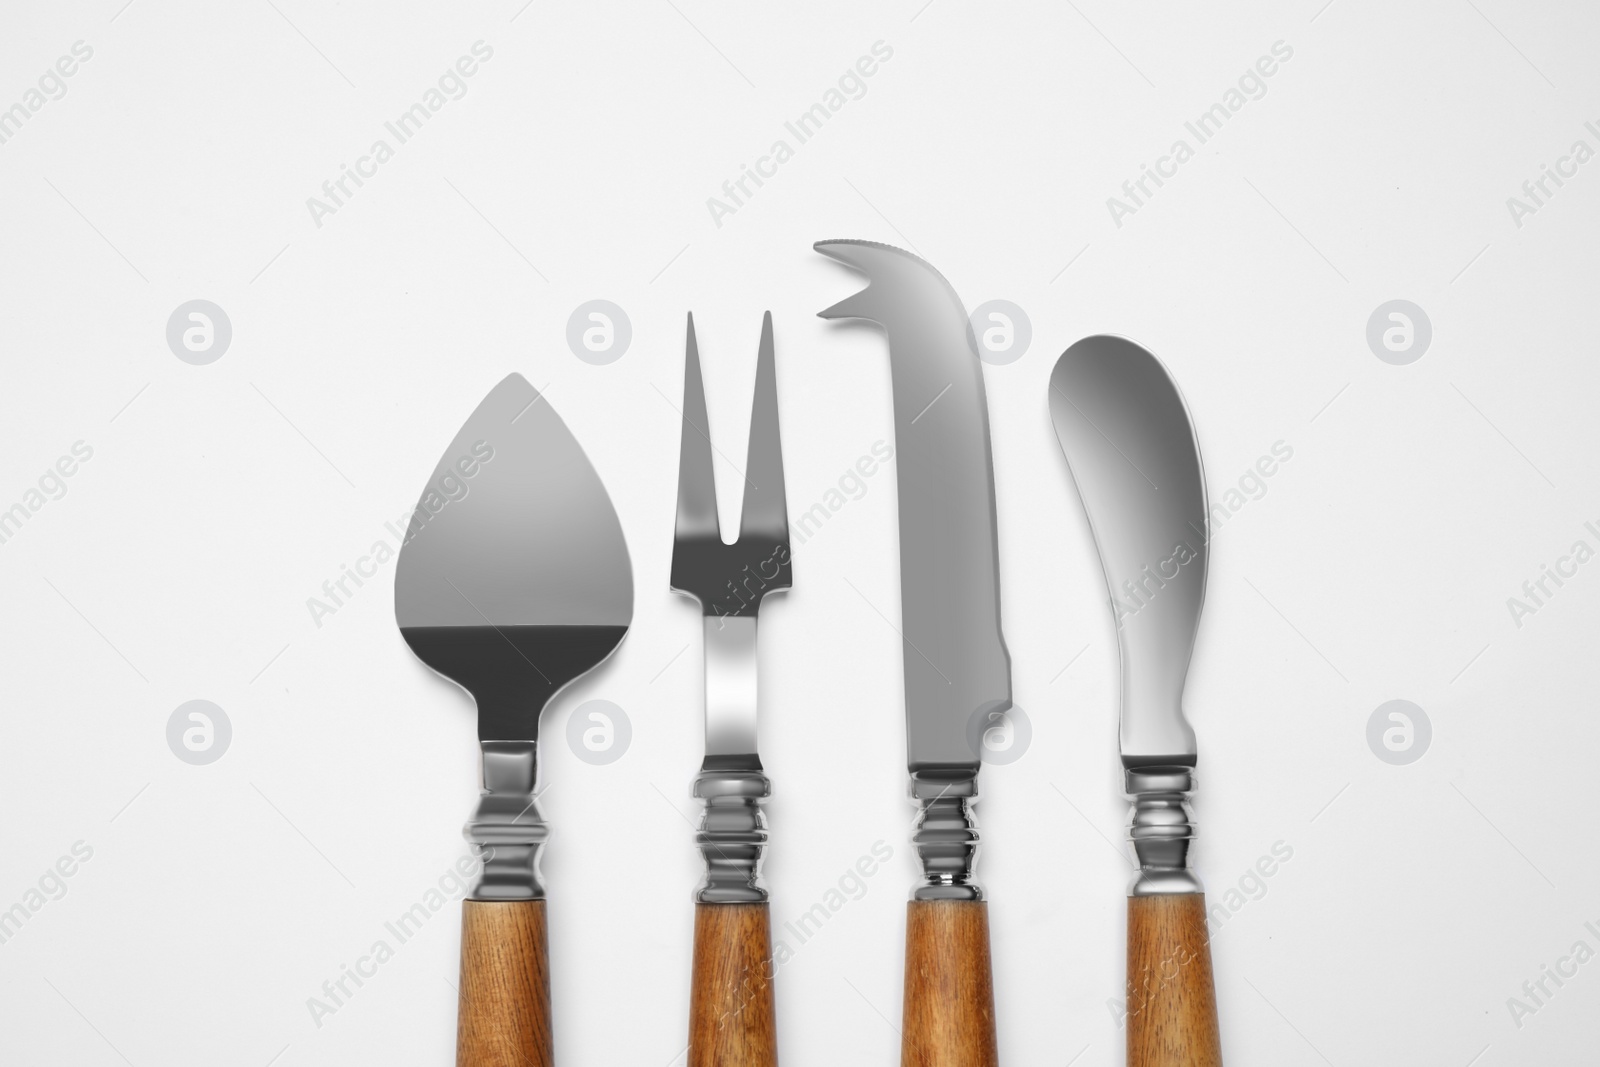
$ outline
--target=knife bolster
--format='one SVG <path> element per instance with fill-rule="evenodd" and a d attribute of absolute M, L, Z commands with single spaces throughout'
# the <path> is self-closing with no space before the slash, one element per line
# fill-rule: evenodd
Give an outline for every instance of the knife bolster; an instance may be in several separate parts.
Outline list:
<path fill-rule="evenodd" d="M 771 793 L 770 781 L 763 773 L 759 759 L 708 755 L 695 782 L 693 794 L 706 802 L 696 840 L 705 864 L 706 876 L 694 895 L 697 903 L 760 903 L 768 900 L 768 892 L 760 883 L 760 868 L 767 839 L 766 822 L 760 806 Z"/>
<path fill-rule="evenodd" d="M 463 832 L 483 866 L 468 899 L 480 901 L 544 900 L 545 894 L 539 869 L 540 854 L 549 834 L 534 795 L 537 764 L 537 744 L 532 741 L 481 741 L 483 788 L 477 808 Z"/>
<path fill-rule="evenodd" d="M 1128 891 L 1131 897 L 1200 893 L 1204 890 L 1198 878 L 1189 867 L 1189 848 L 1197 832 L 1187 798 L 1194 787 L 1193 768 L 1184 766 L 1152 766 L 1126 769 L 1127 792 L 1133 802 L 1130 836 L 1140 867 Z"/>
<path fill-rule="evenodd" d="M 913 891 L 912 899 L 917 901 L 946 900 L 978 901 L 983 899 L 982 889 L 975 880 L 974 871 L 980 836 L 971 806 L 978 796 L 976 770 L 962 768 L 958 770 L 932 769 L 912 772 L 911 795 L 919 807 L 912 839 L 923 868 L 924 882 Z"/>

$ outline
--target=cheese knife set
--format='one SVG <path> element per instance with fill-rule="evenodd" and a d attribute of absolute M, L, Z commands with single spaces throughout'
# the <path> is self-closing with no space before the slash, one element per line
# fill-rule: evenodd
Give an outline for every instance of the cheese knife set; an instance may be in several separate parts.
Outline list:
<path fill-rule="evenodd" d="M 550 1067 L 554 1063 L 546 906 L 539 855 L 549 833 L 535 798 L 540 713 L 564 687 L 601 664 L 624 639 L 634 614 L 631 562 L 619 518 L 593 465 L 551 404 L 521 376 L 511 373 L 483 399 L 442 455 L 413 513 L 395 571 L 395 611 L 401 634 L 418 659 L 474 697 L 482 756 L 482 793 L 464 832 L 483 865 L 463 905 L 457 1067 Z M 880 243 L 827 240 L 815 250 L 866 277 L 869 285 L 820 314 L 878 324 L 887 336 L 895 428 L 907 769 L 916 816 L 911 835 L 922 871 L 906 909 L 902 1067 L 992 1067 L 999 1064 L 986 897 L 975 876 L 980 733 L 1011 709 L 1010 659 L 1002 632 L 995 496 L 983 371 L 965 308 L 947 281 L 922 258 Z M 1207 579 L 1207 500 L 1197 440 L 1183 397 L 1161 362 L 1123 337 L 1094 336 L 1069 346 L 1050 375 L 1047 406 L 1102 564 L 1120 652 L 1120 744 L 1138 871 L 1127 897 L 1126 1029 L 1128 1067 L 1216 1067 L 1222 1063 L 1202 886 L 1188 864 L 1197 744 L 1181 705 Z M 704 807 L 695 839 L 706 868 L 694 905 L 687 1067 L 774 1067 L 778 1061 L 768 894 L 759 877 L 767 836 L 762 804 L 772 791 L 757 749 L 757 620 L 765 596 L 791 587 L 791 564 L 771 313 L 761 323 L 739 538 L 730 545 L 721 537 L 700 361 L 692 315 L 688 321 L 670 589 L 698 601 L 703 621 L 705 755 L 692 789 Z"/>

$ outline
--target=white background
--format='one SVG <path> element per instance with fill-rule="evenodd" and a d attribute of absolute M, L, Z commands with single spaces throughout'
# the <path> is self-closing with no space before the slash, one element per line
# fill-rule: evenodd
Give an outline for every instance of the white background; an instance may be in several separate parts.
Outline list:
<path fill-rule="evenodd" d="M 986 368 L 999 513 L 1005 628 L 1032 747 L 983 775 L 981 878 L 990 895 L 1001 1054 L 1010 1065 L 1119 1064 L 1125 860 L 1115 732 L 1113 631 L 1096 560 L 1047 417 L 1046 382 L 1057 353 L 1089 332 L 1124 332 L 1166 360 L 1194 412 L 1214 500 L 1281 440 L 1294 454 L 1213 540 L 1210 591 L 1186 700 L 1202 746 L 1197 865 L 1215 902 L 1280 840 L 1294 855 L 1214 936 L 1225 1056 L 1232 1065 L 1568 1064 L 1592 1057 L 1600 962 L 1586 965 L 1518 1028 L 1506 1003 L 1600 921 L 1591 793 L 1600 564 L 1589 563 L 1519 629 L 1505 603 L 1598 521 L 1593 318 L 1600 163 L 1591 163 L 1518 228 L 1505 202 L 1600 118 L 1592 9 L 1488 0 L 1127 5 L 825 4 L 783 9 L 679 0 L 624 4 L 99 0 L 7 5 L 0 17 L 0 106 L 10 106 L 79 39 L 94 55 L 0 150 L 1 507 L 10 507 L 79 439 L 95 454 L 0 550 L 6 707 L 0 746 L 0 909 L 12 905 L 80 839 L 94 855 L 0 950 L 0 1061 L 91 1065 L 449 1063 L 454 1042 L 458 905 L 451 903 L 319 1028 L 306 1005 L 456 861 L 478 784 L 471 704 L 414 660 L 392 623 L 392 564 L 317 628 L 305 603 L 404 515 L 463 418 L 512 369 L 544 388 L 601 473 L 621 515 L 636 571 L 635 625 L 617 656 L 547 710 L 543 756 L 558 1059 L 565 1064 L 671 1067 L 685 1046 L 701 687 L 696 609 L 668 591 L 685 310 L 697 312 L 714 438 L 741 465 L 761 311 L 772 309 L 791 516 L 815 503 L 893 427 L 882 335 L 813 317 L 861 281 L 809 250 L 818 238 L 859 237 L 916 247 L 971 305 L 1002 297 L 1026 309 L 1035 339 L 1019 362 Z M 904 898 L 914 878 L 904 774 L 893 465 L 796 550 L 794 590 L 762 611 L 762 752 L 775 785 L 767 875 L 776 920 L 797 919 L 880 839 L 896 856 L 777 976 L 782 1057 L 787 1064 L 887 1064 L 897 1057 Z M 494 58 L 342 208 L 315 225 L 305 204 L 480 39 Z M 1280 39 L 1294 56 L 1142 209 L 1115 226 L 1105 204 Z M 881 39 L 894 57 L 737 212 L 716 226 L 705 204 Z M 633 747 L 608 767 L 580 763 L 563 741 L 571 709 L 599 697 L 627 710 Z M 568 314 L 594 297 L 625 307 L 635 336 L 619 362 L 592 367 L 566 348 Z M 1367 349 L 1367 317 L 1393 297 L 1425 308 L 1435 339 L 1419 363 L 1391 367 Z M 166 347 L 167 316 L 194 297 L 222 305 L 235 333 L 220 361 L 191 367 Z M 227 710 L 234 739 L 221 761 L 194 768 L 167 749 L 168 715 L 197 697 Z M 1364 738 L 1376 706 L 1414 700 L 1433 722 L 1432 748 L 1409 767 L 1381 763 Z M 739 473 L 718 461 L 725 524 L 738 508 Z"/>

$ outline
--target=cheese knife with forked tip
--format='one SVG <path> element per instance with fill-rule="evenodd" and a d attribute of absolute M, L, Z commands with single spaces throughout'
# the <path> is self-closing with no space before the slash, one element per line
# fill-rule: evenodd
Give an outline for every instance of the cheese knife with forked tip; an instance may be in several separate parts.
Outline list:
<path fill-rule="evenodd" d="M 987 902 L 973 874 L 979 835 L 970 809 L 978 794 L 978 731 L 1011 709 L 1010 661 L 1001 631 L 995 501 L 987 409 L 982 372 L 966 311 L 949 283 L 926 260 L 900 249 L 869 241 L 818 242 L 815 250 L 869 277 L 868 287 L 820 313 L 825 319 L 856 318 L 874 321 L 887 333 L 892 382 L 899 517 L 902 658 L 911 794 L 919 809 L 914 840 L 924 875 L 908 903 L 901 1064 L 905 1067 L 995 1067 L 998 1061 Z"/>

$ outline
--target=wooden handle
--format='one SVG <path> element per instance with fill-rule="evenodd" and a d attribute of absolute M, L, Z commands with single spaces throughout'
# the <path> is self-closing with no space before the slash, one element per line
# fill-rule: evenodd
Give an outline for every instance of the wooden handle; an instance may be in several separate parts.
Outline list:
<path fill-rule="evenodd" d="M 769 905 L 765 903 L 700 903 L 696 907 L 687 1067 L 776 1067 L 777 1059 Z"/>
<path fill-rule="evenodd" d="M 978 901 L 912 901 L 908 903 L 902 1041 L 902 1067 L 997 1067 L 998 1061 L 986 902 Z"/>
<path fill-rule="evenodd" d="M 1219 1067 L 1222 1063 L 1216 1004 L 1206 924 L 1205 897 L 1200 893 L 1130 897 L 1128 901 L 1127 1026 L 1127 1067 Z"/>
<path fill-rule="evenodd" d="M 545 901 L 465 901 L 463 909 L 457 1067 L 554 1067 Z"/>

